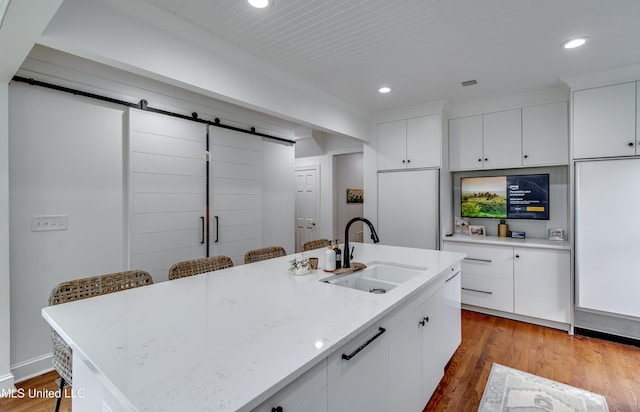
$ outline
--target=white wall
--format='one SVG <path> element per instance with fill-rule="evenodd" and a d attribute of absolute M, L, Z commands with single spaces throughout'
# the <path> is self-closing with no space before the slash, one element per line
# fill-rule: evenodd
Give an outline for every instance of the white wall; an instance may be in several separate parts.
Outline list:
<path fill-rule="evenodd" d="M 9 151 L 8 108 L 8 84 L 0 82 L 0 389 L 13 389 L 14 378 L 10 368 L 10 273 L 9 200 Z"/>
<path fill-rule="evenodd" d="M 125 107 L 106 106 L 94 101 L 84 101 L 76 97 L 20 84 L 12 84 L 10 88 L 9 129 L 10 143 L 10 167 L 11 311 L 11 362 L 17 380 L 39 372 L 45 364 L 51 365 L 45 357 L 51 352 L 51 340 L 48 326 L 41 316 L 41 308 L 47 305 L 50 292 L 56 284 L 70 279 L 124 270 L 126 265 L 124 218 L 125 195 L 124 191 L 123 136 Z M 59 231 L 31 232 L 31 218 L 35 215 L 68 215 L 68 229 Z"/>
<path fill-rule="evenodd" d="M 336 211 L 336 219 L 337 226 L 335 231 L 338 235 L 338 239 L 344 242 L 344 230 L 348 221 L 355 217 L 363 216 L 363 203 L 346 203 L 346 192 L 348 188 L 363 189 L 363 153 L 353 153 L 334 156 Z M 350 229 L 349 236 L 349 241 L 357 241 L 357 232 L 363 230 L 363 222 L 355 222 Z M 367 197 L 367 193 L 365 193 L 365 200 Z"/>
<path fill-rule="evenodd" d="M 218 99 L 236 104 L 316 128 L 366 140 L 368 129 L 368 114 L 348 103 L 267 63 L 173 17 L 159 8 L 144 7 L 144 3 L 138 4 L 139 15 L 135 18 L 118 11 L 118 0 L 106 2 L 75 0 L 65 0 L 43 34 L 40 43 L 47 46 L 152 78 Z"/>
<path fill-rule="evenodd" d="M 295 250 L 295 185 L 294 164 L 294 146 L 283 144 L 264 139 L 263 145 L 262 216 L 262 246 L 283 246 L 288 254 L 293 254 Z"/>

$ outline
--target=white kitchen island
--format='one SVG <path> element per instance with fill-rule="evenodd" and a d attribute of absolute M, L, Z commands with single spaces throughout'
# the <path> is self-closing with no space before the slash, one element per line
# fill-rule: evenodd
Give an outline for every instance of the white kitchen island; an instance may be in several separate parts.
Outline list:
<path fill-rule="evenodd" d="M 404 345 L 406 339 L 394 339 L 394 325 L 411 320 L 410 331 L 429 318 L 421 313 L 414 323 L 412 318 L 427 297 L 438 296 L 438 313 L 445 313 L 448 300 L 450 318 L 437 316 L 438 333 L 458 346 L 460 333 L 459 285 L 447 292 L 444 282 L 458 274 L 464 254 L 356 243 L 353 261 L 368 263 L 376 260 L 427 268 L 385 294 L 375 294 L 320 282 L 328 274 L 319 269 L 301 277 L 288 273 L 289 256 L 161 283 L 43 309 L 42 315 L 74 351 L 73 411 L 197 411 L 274 410 L 267 403 L 309 395 L 315 406 L 293 408 L 299 410 L 334 410 L 349 382 L 332 382 L 341 373 L 337 356 L 361 345 L 360 336 L 380 329 L 379 323 L 388 324 L 386 333 L 348 364 L 364 367 L 369 352 L 382 354 L 378 362 L 387 365 L 382 373 L 396 373 L 388 358 L 394 342 Z M 442 376 L 443 363 L 453 352 L 443 354 L 434 344 L 426 353 L 438 354 L 436 376 Z M 407 388 L 376 388 L 363 385 L 358 391 L 384 393 L 384 399 Z M 319 257 L 320 268 L 324 267 L 324 250 L 315 250 L 306 255 Z M 389 375 L 379 381 L 389 383 Z M 414 364 L 417 360 L 403 359 Z"/>

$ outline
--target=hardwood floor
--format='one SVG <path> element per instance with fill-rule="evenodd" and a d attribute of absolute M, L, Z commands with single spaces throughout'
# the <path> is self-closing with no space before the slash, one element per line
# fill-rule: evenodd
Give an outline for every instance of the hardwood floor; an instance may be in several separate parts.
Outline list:
<path fill-rule="evenodd" d="M 640 348 L 582 336 L 572 336 L 564 332 L 557 330 L 468 311 L 462 311 L 462 342 L 445 371 L 445 375 L 424 411 L 477 411 L 493 362 L 497 363 L 606 396 L 610 412 L 640 411 Z"/>
<path fill-rule="evenodd" d="M 57 372 L 53 371 L 22 382 L 15 385 L 18 391 L 22 391 L 23 397 L 4 398 L 0 398 L 0 411 L 5 412 L 53 412 L 55 407 L 56 399 L 48 393 L 41 391 L 58 391 L 58 383 L 55 382 L 59 377 Z M 62 412 L 71 412 L 71 398 L 67 398 L 63 397 L 59 411 Z M 65 391 L 71 391 L 68 386 Z"/>
<path fill-rule="evenodd" d="M 491 367 L 494 362 L 604 395 L 612 412 L 625 412 L 640 411 L 640 348 L 587 337 L 568 335 L 566 332 L 463 310 L 462 315 L 462 327 L 463 341 L 446 369 L 444 377 L 424 411 L 449 411 L 456 412 L 477 411 Z M 24 390 L 24 399 L 0 399 L 0 412 L 50 412 L 54 410 L 55 399 L 46 397 L 29 398 L 27 389 L 40 389 L 57 390 L 57 372 L 51 372 L 15 385 Z M 60 412 L 71 411 L 71 399 L 67 398 L 62 401 Z"/>

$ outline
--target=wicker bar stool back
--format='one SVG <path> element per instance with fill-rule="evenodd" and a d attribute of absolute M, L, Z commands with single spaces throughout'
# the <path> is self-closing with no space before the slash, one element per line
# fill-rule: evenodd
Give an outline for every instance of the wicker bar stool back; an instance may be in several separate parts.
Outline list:
<path fill-rule="evenodd" d="M 268 247 L 247 251 L 244 256 L 244 260 L 245 264 L 252 263 L 260 261 L 274 258 L 284 256 L 286 255 L 285 248 L 278 246 Z"/>
<path fill-rule="evenodd" d="M 168 279 L 171 280 L 219 270 L 233 267 L 234 265 L 232 260 L 227 256 L 215 256 L 211 257 L 208 257 L 174 263 L 169 270 Z"/>
<path fill-rule="evenodd" d="M 332 243 L 327 239 L 318 239 L 314 240 L 308 241 L 303 244 L 303 251 L 308 251 L 312 250 L 329 246 Z"/>
<path fill-rule="evenodd" d="M 79 279 L 61 283 L 52 290 L 49 299 L 49 306 L 80 300 L 142 286 L 153 284 L 153 279 L 146 271 L 138 270 L 127 271 Z M 55 410 L 57 412 L 59 409 L 62 392 L 65 384 L 72 385 L 72 350 L 55 330 L 51 329 L 53 345 L 53 365 L 61 378 L 59 396 L 57 400 Z"/>

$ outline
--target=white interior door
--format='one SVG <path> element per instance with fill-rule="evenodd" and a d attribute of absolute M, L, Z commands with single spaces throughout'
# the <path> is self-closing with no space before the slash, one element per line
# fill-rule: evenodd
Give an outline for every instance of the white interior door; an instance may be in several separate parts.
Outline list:
<path fill-rule="evenodd" d="M 255 136 L 227 129 L 211 126 L 209 130 L 211 159 L 210 176 L 210 220 L 211 224 L 210 235 L 211 247 L 210 256 L 225 255 L 230 257 L 236 265 L 243 264 L 245 251 L 262 247 L 262 177 L 263 173 L 262 156 L 262 139 Z"/>
<path fill-rule="evenodd" d="M 302 251 L 302 245 L 307 241 L 317 239 L 317 226 L 319 206 L 318 179 L 319 173 L 318 166 L 309 168 L 296 169 L 296 252 Z"/>
<path fill-rule="evenodd" d="M 173 263 L 206 256 L 206 245 L 203 241 L 206 198 L 206 125 L 145 111 L 131 109 L 129 122 L 130 140 L 130 268 L 149 271 L 155 282 L 167 280 L 168 270 Z"/>

